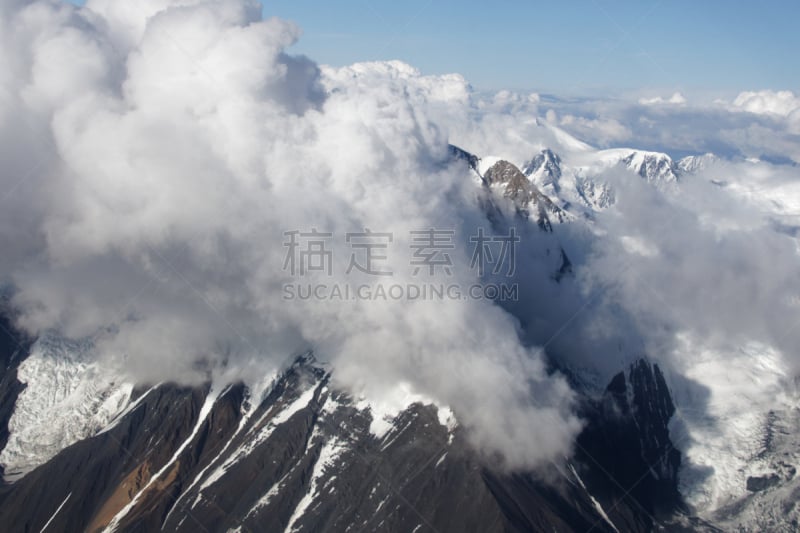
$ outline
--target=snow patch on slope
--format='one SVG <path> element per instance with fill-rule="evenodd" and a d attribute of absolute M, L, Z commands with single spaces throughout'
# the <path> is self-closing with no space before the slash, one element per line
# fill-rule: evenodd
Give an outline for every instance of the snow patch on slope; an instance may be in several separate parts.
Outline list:
<path fill-rule="evenodd" d="M 309 405 L 315 395 L 316 387 L 310 387 L 291 403 L 275 414 L 273 410 L 269 410 L 255 423 L 254 428 L 261 428 L 256 431 L 251 431 L 244 443 L 238 448 L 218 467 L 212 473 L 200 486 L 197 497 L 192 506 L 196 506 L 202 498 L 202 492 L 224 476 L 231 467 L 243 458 L 247 456 L 261 444 L 266 441 L 276 428 L 290 419 L 293 415 Z M 272 418 L 264 424 L 264 420 L 269 416 L 274 414 Z M 242 421 L 242 427 L 246 422 Z"/>
<path fill-rule="evenodd" d="M 196 422 L 190 434 L 177 449 L 169 460 L 152 476 L 144 487 L 116 514 L 104 531 L 111 532 L 116 531 L 120 522 L 137 504 L 141 496 L 146 493 L 150 486 L 160 478 L 178 459 L 185 449 L 194 439 L 205 421 L 208 417 L 219 394 L 212 389 L 208 393 L 201 408 Z"/>
<path fill-rule="evenodd" d="M 295 523 L 305 512 L 320 492 L 319 480 L 334 463 L 341 454 L 347 447 L 347 441 L 333 437 L 322 446 L 319 456 L 314 466 L 309 483 L 309 489 L 300 501 L 294 511 L 289 521 L 285 531 L 289 533 L 294 530 Z"/>
<path fill-rule="evenodd" d="M 132 383 L 126 383 L 122 377 L 88 357 L 87 353 L 91 345 L 87 342 L 75 342 L 46 334 L 33 345 L 30 356 L 19 365 L 17 378 L 27 386 L 20 394 L 9 422 L 9 437 L 7 445 L 0 453 L 0 463 L 4 467 L 6 481 L 18 479 L 34 468 L 46 462 L 67 446 L 98 433 L 128 406 L 133 388 Z"/>
<path fill-rule="evenodd" d="M 672 384 L 677 411 L 670 424 L 671 440 L 682 453 L 683 459 L 679 473 L 679 489 L 689 504 L 702 514 L 706 514 L 732 502 L 746 494 L 746 480 L 764 447 L 770 412 L 785 398 L 787 370 L 779 353 L 767 346 L 752 343 L 738 349 L 724 351 L 705 348 L 698 340 L 682 336 L 680 351 L 685 356 L 687 368 L 683 375 L 691 381 Z"/>
<path fill-rule="evenodd" d="M 596 510 L 603 520 L 615 531 L 619 533 L 619 530 L 611 520 L 601 505 L 588 490 L 583 481 L 572 464 L 570 462 L 568 465 L 573 475 L 581 487 L 587 494 Z"/>
<path fill-rule="evenodd" d="M 358 410 L 369 410 L 372 417 L 369 431 L 379 439 L 384 438 L 394 426 L 395 418 L 413 404 L 418 403 L 425 405 L 433 405 L 437 407 L 437 415 L 440 423 L 452 433 L 457 425 L 456 417 L 448 406 L 440 405 L 435 401 L 412 390 L 410 384 L 402 382 L 378 398 L 368 398 L 361 396 L 355 406 Z"/>

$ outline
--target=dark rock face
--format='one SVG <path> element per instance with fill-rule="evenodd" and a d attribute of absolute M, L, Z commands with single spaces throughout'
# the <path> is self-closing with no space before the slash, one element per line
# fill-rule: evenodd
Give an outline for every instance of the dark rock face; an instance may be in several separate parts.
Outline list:
<path fill-rule="evenodd" d="M 466 162 L 469 167 L 474 171 L 479 174 L 479 165 L 480 159 L 479 157 L 460 148 L 454 145 L 448 145 L 448 152 L 451 159 L 458 161 Z"/>
<path fill-rule="evenodd" d="M 599 468 L 589 469 L 585 477 L 587 486 L 598 494 L 599 499 L 614 523 L 649 529 L 685 510 L 677 487 L 677 474 L 680 463 L 680 454 L 673 446 L 669 437 L 668 423 L 675 410 L 668 388 L 659 367 L 641 360 L 631 366 L 627 373 L 620 373 L 611 381 L 600 401 L 588 403 L 586 416 L 590 423 L 579 437 L 576 455 L 585 465 L 595 463 Z M 633 504 L 625 508 L 614 503 L 628 500 Z"/>
<path fill-rule="evenodd" d="M 203 399 L 203 390 L 177 387 L 160 387 L 143 398 L 141 404 L 109 431 L 74 444 L 12 485 L 3 487 L 0 497 L 0 523 L 12 525 L 10 530 L 19 531 L 40 530 L 59 507 L 63 504 L 51 527 L 56 531 L 97 531 L 107 522 L 107 518 L 126 503 L 168 459 L 188 433 Z M 152 513 L 152 522 L 157 521 L 158 512 L 168 502 L 166 498 L 159 499 L 144 498 L 142 509 Z"/>
<path fill-rule="evenodd" d="M 765 490 L 780 483 L 781 479 L 778 475 L 774 474 L 747 478 L 746 483 L 747 490 L 751 492 L 757 492 Z"/>
<path fill-rule="evenodd" d="M 518 213 L 525 218 L 533 217 L 541 229 L 552 231 L 551 217 L 560 222 L 567 220 L 567 214 L 538 189 L 516 166 L 504 160 L 500 160 L 487 170 L 483 176 L 488 186 L 499 185 L 504 185 L 504 196 L 513 201 Z"/>
<path fill-rule="evenodd" d="M 12 485 L 0 488 L 0 521 L 6 531 L 39 531 L 49 520 L 48 531 L 101 531 L 112 523 L 118 531 L 367 531 L 512 532 L 537 531 L 651 531 L 680 504 L 674 482 L 678 459 L 669 442 L 666 425 L 674 409 L 659 369 L 642 361 L 614 380 L 601 401 L 589 403 L 585 413 L 588 424 L 573 458 L 540 471 L 510 473 L 498 470 L 470 448 L 461 428 L 441 425 L 435 406 L 414 404 L 397 416 L 383 436 L 370 433 L 371 412 L 329 385 L 329 373 L 306 356 L 287 369 L 256 406 L 242 385 L 229 386 L 209 404 L 209 387 L 181 387 L 168 384 L 139 392 L 138 403 L 104 432 L 74 444 Z"/>

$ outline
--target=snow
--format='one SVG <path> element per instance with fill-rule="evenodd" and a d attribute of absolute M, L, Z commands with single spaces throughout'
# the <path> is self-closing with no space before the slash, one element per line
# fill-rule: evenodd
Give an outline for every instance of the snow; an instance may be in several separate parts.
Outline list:
<path fill-rule="evenodd" d="M 43 533 L 48 527 L 70 498 L 73 492 L 70 492 L 62 502 L 53 514 L 48 520 L 40 531 L 40 533 Z"/>
<path fill-rule="evenodd" d="M 286 527 L 285 533 L 290 533 L 294 530 L 294 526 L 298 519 L 302 516 L 319 493 L 319 480 L 325 473 L 335 462 L 347 446 L 347 441 L 333 437 L 322 446 L 318 459 L 315 463 L 309 483 L 309 489 L 297 505 Z"/>
<path fill-rule="evenodd" d="M 502 157 L 494 156 L 487 156 L 481 158 L 478 164 L 478 169 L 479 173 L 483 176 L 494 164 L 503 159 Z"/>
<path fill-rule="evenodd" d="M 425 405 L 434 405 L 437 409 L 437 415 L 440 423 L 451 432 L 457 424 L 455 417 L 450 408 L 414 391 L 408 382 L 400 382 L 392 388 L 384 391 L 379 395 L 374 395 L 369 398 L 362 394 L 355 406 L 359 410 L 369 410 L 372 417 L 369 432 L 381 440 L 394 428 L 394 419 L 412 404 L 419 403 Z"/>
<path fill-rule="evenodd" d="M 592 502 L 594 507 L 603 520 L 613 529 L 619 533 L 619 531 L 615 525 L 610 519 L 607 514 L 604 510 L 601 505 L 593 496 L 588 490 L 584 483 L 572 464 L 568 464 L 570 469 L 575 478 L 586 493 L 589 497 Z"/>
<path fill-rule="evenodd" d="M 275 373 L 259 381 L 251 388 L 247 387 L 245 401 L 243 406 L 244 412 L 242 417 L 235 432 L 222 448 L 215 459 L 212 460 L 206 465 L 177 499 L 164 520 L 165 526 L 170 515 L 178 508 L 178 504 L 184 496 L 190 492 L 200 481 L 211 466 L 215 464 L 218 457 L 222 457 L 241 431 L 245 428 L 251 417 L 274 382 Z M 197 497 L 192 506 L 193 507 L 199 502 L 202 497 L 202 487 Z M 255 402 L 252 398 L 256 398 Z"/>
<path fill-rule="evenodd" d="M 437 407 L 437 416 L 440 424 L 448 430 L 448 444 L 452 444 L 454 432 L 458 424 L 458 422 L 452 410 L 446 406 L 441 407 Z"/>
<path fill-rule="evenodd" d="M 142 394 L 134 401 L 129 403 L 127 407 L 116 415 L 105 427 L 96 433 L 97 435 L 105 433 L 117 426 L 124 418 L 126 416 L 137 408 L 144 400 L 148 395 L 162 385 L 162 383 L 158 383 L 150 388 Z"/>
<path fill-rule="evenodd" d="M 705 170 L 710 166 L 719 161 L 719 159 L 712 153 L 706 153 L 706 154 L 695 156 L 688 156 L 683 158 L 678 161 L 678 167 L 682 172 L 689 173 L 695 173 L 699 171 Z"/>
<path fill-rule="evenodd" d="M 294 468 L 292 469 L 279 479 L 256 503 L 248 512 L 245 518 L 247 518 L 255 514 L 260 509 L 266 506 L 273 497 L 278 494 L 286 478 L 290 475 Z"/>
<path fill-rule="evenodd" d="M 297 465 L 296 464 L 262 496 L 250 510 L 246 516 L 250 516 L 256 513 L 260 509 L 267 505 L 272 498 L 279 492 L 285 479 L 293 472 Z M 323 418 L 332 413 L 342 404 L 329 396 L 331 395 L 326 395 L 321 411 L 321 417 Z M 323 436 L 319 426 L 316 426 L 306 444 L 304 454 L 308 452 L 311 446 Z M 326 486 L 332 482 L 337 476 L 333 476 L 327 480 Z M 328 391 L 328 387 L 323 387 L 322 392 L 324 393 Z"/>
<path fill-rule="evenodd" d="M 434 468 L 436 468 L 442 464 L 443 464 L 444 461 L 447 455 L 447 453 L 446 451 L 436 463 L 435 462 Z"/>
<path fill-rule="evenodd" d="M 197 505 L 202 497 L 202 491 L 211 486 L 224 475 L 230 467 L 249 454 L 269 437 L 276 428 L 287 421 L 296 413 L 306 407 L 313 399 L 316 388 L 311 386 L 290 404 L 276 413 L 271 408 L 254 424 L 254 428 L 260 428 L 256 434 L 248 437 L 242 445 L 238 448 L 218 467 L 212 473 L 201 485 L 198 496 L 193 505 Z M 275 415 L 262 427 L 264 421 L 269 415 Z"/>
<path fill-rule="evenodd" d="M 656 162 L 665 164 L 671 167 L 673 162 L 669 155 L 664 153 L 628 148 L 614 148 L 579 154 L 569 159 L 576 171 L 580 170 L 590 174 L 597 173 L 617 165 L 630 158 L 627 164 L 628 168 L 637 172 L 642 165 L 648 162 Z M 654 176 L 648 176 L 648 181 L 658 182 L 663 181 L 670 181 L 674 180 L 674 175 Z"/>
<path fill-rule="evenodd" d="M 769 413 L 788 400 L 785 393 L 787 370 L 779 353 L 767 346 L 754 343 L 735 349 L 725 350 L 706 347 L 700 340 L 682 334 L 677 357 L 682 358 L 687 368 L 682 372 L 689 381 L 671 384 L 677 411 L 670 423 L 671 440 L 682 453 L 683 459 L 679 473 L 679 489 L 689 504 L 702 514 L 706 515 L 746 494 L 746 479 L 756 464 L 755 460 L 762 450 Z"/>
<path fill-rule="evenodd" d="M 0 454 L 0 464 L 4 465 L 7 482 L 18 479 L 34 468 L 46 462 L 67 446 L 96 434 L 109 425 L 129 405 L 133 386 L 122 377 L 89 357 L 87 352 L 92 346 L 87 342 L 75 342 L 51 335 L 44 335 L 32 347 L 30 356 L 18 367 L 18 379 L 27 386 L 20 394 L 9 422 L 9 440 Z"/>
<path fill-rule="evenodd" d="M 111 532 L 115 531 L 121 521 L 136 505 L 142 495 L 146 493 L 150 486 L 162 476 L 177 460 L 183 452 L 186 447 L 192 442 L 210 413 L 217 398 L 217 394 L 212 387 L 205 399 L 200 411 L 196 422 L 190 434 L 177 449 L 169 460 L 150 478 L 146 484 L 114 517 L 104 531 Z"/>
<path fill-rule="evenodd" d="M 550 132 L 560 146 L 568 151 L 581 152 L 593 151 L 593 147 L 579 140 L 562 129 L 547 123 L 539 123 Z"/>

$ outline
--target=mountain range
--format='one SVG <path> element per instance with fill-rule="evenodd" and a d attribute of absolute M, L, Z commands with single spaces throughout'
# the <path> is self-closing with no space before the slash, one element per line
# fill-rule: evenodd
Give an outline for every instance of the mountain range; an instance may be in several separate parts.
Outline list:
<path fill-rule="evenodd" d="M 14 311 L 6 307 L 0 330 L 0 466 L 5 480 L 0 490 L 0 521 L 6 531 L 455 531 L 721 531 L 794 530 L 798 523 L 796 468 L 799 448 L 792 441 L 800 420 L 792 410 L 770 412 L 770 423 L 759 432 L 761 460 L 770 467 L 764 475 L 749 475 L 734 502 L 705 513 L 688 503 L 681 474 L 687 460 L 676 440 L 678 403 L 669 375 L 645 356 L 619 368 L 610 381 L 593 386 L 582 372 L 550 360 L 551 368 L 566 375 L 578 394 L 578 412 L 584 424 L 572 450 L 539 470 L 510 470 L 472 447 L 456 412 L 410 393 L 396 411 L 335 386 L 335 370 L 309 352 L 290 356 L 275 375 L 263 376 L 258 387 L 212 381 L 192 386 L 173 383 L 133 383 L 84 355 L 90 346 L 49 333 L 34 339 L 14 327 Z M 662 153 L 615 149 L 579 155 L 568 166 L 559 154 L 546 147 L 519 166 L 500 157 L 480 157 L 450 145 L 451 160 L 473 176 L 488 218 L 499 224 L 509 218 L 522 220 L 557 238 L 559 225 L 591 222 L 597 213 L 613 208 L 617 199 L 613 185 L 599 172 L 621 172 L 665 192 L 716 160 L 711 155 L 674 160 Z M 569 274 L 569 256 L 562 247 L 554 283 Z"/>

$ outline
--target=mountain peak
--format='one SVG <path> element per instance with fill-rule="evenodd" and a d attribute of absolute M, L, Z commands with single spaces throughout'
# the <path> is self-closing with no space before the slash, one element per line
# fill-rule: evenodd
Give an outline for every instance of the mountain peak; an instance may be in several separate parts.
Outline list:
<path fill-rule="evenodd" d="M 549 148 L 545 148 L 532 159 L 527 162 L 523 165 L 522 171 L 537 187 L 550 193 L 558 193 L 560 188 L 559 181 L 562 175 L 561 162 L 561 158 Z"/>
<path fill-rule="evenodd" d="M 708 165 L 718 160 L 718 157 L 712 153 L 705 153 L 707 154 L 688 156 L 683 158 L 678 161 L 677 166 L 681 173 L 691 174 L 703 170 L 708 167 Z"/>
<path fill-rule="evenodd" d="M 559 223 L 567 220 L 567 214 L 556 205 L 531 182 L 520 169 L 510 162 L 503 160 L 498 160 L 484 173 L 484 178 L 490 187 L 504 186 L 504 196 L 514 202 L 518 212 L 527 218 L 531 216 L 531 206 L 536 207 L 537 217 L 537 224 L 546 231 L 553 231 L 550 219 L 553 215 Z"/>
<path fill-rule="evenodd" d="M 678 168 L 672 159 L 667 154 L 656 152 L 637 151 L 631 153 L 622 159 L 622 163 L 646 180 L 651 183 L 673 183 L 678 181 Z"/>

